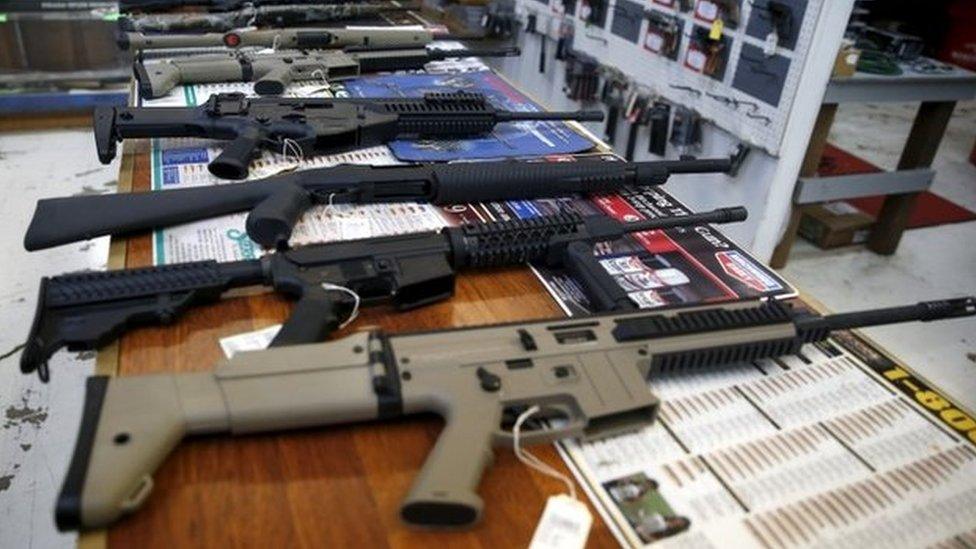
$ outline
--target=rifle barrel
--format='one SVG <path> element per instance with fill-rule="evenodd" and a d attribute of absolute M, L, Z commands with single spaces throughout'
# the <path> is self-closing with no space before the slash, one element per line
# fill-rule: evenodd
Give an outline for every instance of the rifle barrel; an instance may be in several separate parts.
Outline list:
<path fill-rule="evenodd" d="M 668 173 L 674 174 L 687 173 L 727 173 L 732 169 L 733 162 L 730 156 L 725 158 L 696 159 L 669 161 L 663 161 L 659 164 L 664 167 Z"/>
<path fill-rule="evenodd" d="M 427 51 L 432 59 L 444 59 L 462 57 L 507 57 L 520 55 L 521 51 L 519 47 L 501 47 L 497 48 L 477 48 L 445 49 L 431 48 Z M 370 51 L 368 48 L 359 51 Z"/>
<path fill-rule="evenodd" d="M 747 210 L 743 207 L 729 207 L 685 215 L 664 217 L 622 224 L 624 229 L 628 232 L 635 232 L 664 229 L 682 226 L 690 226 L 709 223 L 727 223 L 744 221 L 747 217 Z"/>
<path fill-rule="evenodd" d="M 914 321 L 931 321 L 943 319 L 976 315 L 976 297 L 970 296 L 960 298 L 922 302 L 912 305 L 868 310 L 856 312 L 827 315 L 823 318 L 831 330 L 840 330 L 907 322 Z"/>
<path fill-rule="evenodd" d="M 499 121 L 505 122 L 510 121 L 560 121 L 565 120 L 588 121 L 604 121 L 604 114 L 602 111 L 561 111 L 545 112 L 537 111 L 533 112 L 515 111 L 501 111 L 498 113 Z"/>

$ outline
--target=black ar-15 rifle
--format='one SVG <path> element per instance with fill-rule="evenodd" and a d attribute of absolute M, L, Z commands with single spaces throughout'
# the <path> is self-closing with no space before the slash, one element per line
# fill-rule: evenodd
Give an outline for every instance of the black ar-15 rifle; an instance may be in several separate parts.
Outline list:
<path fill-rule="evenodd" d="M 576 162 L 493 162 L 381 167 L 341 166 L 301 171 L 244 183 L 162 191 L 65 197 L 39 200 L 23 244 L 27 250 L 35 250 L 105 235 L 121 235 L 250 210 L 246 226 L 249 237 L 263 247 L 281 248 L 287 245 L 293 227 L 304 212 L 314 204 L 325 204 L 423 201 L 439 205 L 553 197 L 579 193 L 611 193 L 630 187 L 636 188 L 664 184 L 672 173 L 728 172 L 734 164 L 731 158 L 705 159 L 675 161 L 625 162 L 584 161 Z"/>
<path fill-rule="evenodd" d="M 580 281 L 597 310 L 621 310 L 635 307 L 600 263 L 592 248 L 595 243 L 615 240 L 628 233 L 683 226 L 741 221 L 747 216 L 744 208 L 728 208 L 701 213 L 624 223 L 604 215 L 581 217 L 573 212 L 525 220 L 472 224 L 430 232 L 317 245 L 272 254 L 261 259 L 221 263 L 208 261 L 105 272 L 70 274 L 42 279 L 35 318 L 20 361 L 23 373 L 37 372 L 45 381 L 48 377 L 47 360 L 57 349 L 86 350 L 107 344 L 132 327 L 171 322 L 191 306 L 214 300 L 231 288 L 264 284 L 299 301 L 272 344 L 279 345 L 318 342 L 336 329 L 358 303 L 336 288 L 350 290 L 365 304 L 388 299 L 402 311 L 448 298 L 453 294 L 455 272 L 460 269 L 518 265 L 531 262 L 565 268 Z"/>
<path fill-rule="evenodd" d="M 383 144 L 398 138 L 464 138 L 489 133 L 500 122 L 569 120 L 598 121 L 604 119 L 601 111 L 553 112 L 517 112 L 497 110 L 480 93 L 459 92 L 455 93 L 428 93 L 422 98 L 248 98 L 239 93 L 213 94 L 205 104 L 197 107 L 99 107 L 94 110 L 94 129 L 98 157 L 105 164 L 116 156 L 116 143 L 125 138 L 168 137 L 199 137 L 231 141 L 209 165 L 209 171 L 219 178 L 241 179 L 247 176 L 252 156 L 261 148 L 283 153 L 294 151 L 307 155 L 328 153 Z"/>

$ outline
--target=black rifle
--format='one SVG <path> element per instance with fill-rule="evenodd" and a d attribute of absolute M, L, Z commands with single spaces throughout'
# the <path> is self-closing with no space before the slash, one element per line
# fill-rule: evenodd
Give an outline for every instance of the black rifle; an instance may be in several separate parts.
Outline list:
<path fill-rule="evenodd" d="M 239 8 L 215 13 L 171 13 L 136 15 L 120 18 L 119 25 L 122 30 L 133 32 L 153 32 L 226 31 L 249 26 L 280 28 L 371 17 L 384 13 L 419 9 L 420 5 L 398 4 L 390 2 L 366 3 L 343 2 L 338 4 L 322 4 L 292 3 L 280 5 L 262 6 L 245 5 Z"/>
<path fill-rule="evenodd" d="M 252 156 L 261 148 L 283 153 L 296 152 L 306 155 L 329 153 L 384 144 L 400 138 L 463 138 L 489 133 L 500 122 L 559 120 L 602 121 L 604 113 L 597 111 L 558 112 L 517 112 L 497 110 L 480 93 L 459 92 L 455 93 L 428 93 L 422 98 L 249 98 L 239 93 L 213 94 L 204 105 L 196 107 L 96 107 L 94 117 L 94 128 L 97 151 L 101 163 L 108 163 L 116 156 L 116 143 L 125 138 L 170 137 L 199 137 L 231 141 L 209 165 L 210 173 L 224 179 L 242 179 L 247 176 Z"/>
<path fill-rule="evenodd" d="M 243 183 L 162 191 L 66 197 L 39 200 L 24 241 L 25 248 L 31 251 L 105 235 L 122 235 L 250 210 L 246 226 L 249 237 L 263 247 L 283 248 L 287 245 L 293 226 L 305 211 L 315 204 L 363 203 L 421 201 L 442 205 L 475 202 L 556 197 L 577 193 L 611 193 L 625 188 L 661 185 L 674 173 L 728 172 L 732 167 L 731 158 L 629 163 L 622 162 L 586 161 L 560 163 L 515 161 L 382 167 L 344 166 L 306 170 Z"/>
<path fill-rule="evenodd" d="M 274 253 L 257 260 L 226 262 L 206 261 L 104 272 L 81 273 L 42 278 L 34 321 L 21 358 L 21 369 L 25 374 L 37 371 L 42 380 L 48 380 L 47 360 L 57 350 L 65 345 L 69 350 L 93 349 L 108 343 L 133 327 L 169 323 L 190 307 L 215 300 L 231 288 L 265 284 L 298 302 L 271 345 L 319 342 L 336 329 L 358 304 L 346 294 L 334 291 L 338 287 L 353 291 L 364 305 L 387 299 L 399 310 L 407 310 L 449 298 L 453 294 L 455 273 L 458 269 L 510 266 L 533 262 L 566 269 L 580 281 L 597 310 L 633 309 L 630 300 L 593 253 L 593 244 L 618 239 L 631 232 L 745 220 L 746 210 L 740 207 L 679 216 L 625 223 L 603 215 L 582 217 L 572 212 L 525 220 L 467 224 L 438 231 L 324 244 Z"/>
<path fill-rule="evenodd" d="M 240 9 L 249 6 L 264 6 L 288 4 L 294 3 L 294 0 L 119 0 L 119 11 L 123 13 L 136 12 L 144 12 L 171 11 L 182 7 L 195 6 L 203 7 L 212 12 L 221 12 Z M 324 4 L 333 4 L 340 3 L 339 0 L 334 2 L 318 2 Z"/>

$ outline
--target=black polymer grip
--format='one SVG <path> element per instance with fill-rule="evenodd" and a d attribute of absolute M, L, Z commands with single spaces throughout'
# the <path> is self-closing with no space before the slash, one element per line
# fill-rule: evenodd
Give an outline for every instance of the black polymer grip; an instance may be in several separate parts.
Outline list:
<path fill-rule="evenodd" d="M 621 162 L 586 161 L 561 163 L 529 162 L 496 162 L 439 165 L 432 168 L 437 184 L 432 202 L 440 204 L 451 204 L 484 201 L 508 200 L 516 197 L 528 199 L 566 195 L 577 193 L 607 193 L 617 191 L 626 185 L 642 185 L 663 183 L 667 177 L 666 171 L 661 177 L 657 171 L 642 171 L 634 165 Z"/>
<path fill-rule="evenodd" d="M 548 255 L 551 240 L 554 236 L 572 234 L 580 231 L 583 224 L 581 216 L 574 213 L 562 213 L 556 215 L 528 219 L 486 223 L 473 223 L 447 229 L 452 244 L 454 265 L 457 268 L 474 268 L 517 265 L 545 259 Z"/>
<path fill-rule="evenodd" d="M 324 340 L 339 327 L 338 304 L 322 286 L 310 286 L 305 291 L 278 333 L 269 346 L 285 346 L 316 342 Z"/>
<path fill-rule="evenodd" d="M 263 247 L 280 249 L 286 247 L 294 226 L 305 211 L 312 207 L 312 198 L 308 191 L 298 185 L 286 184 L 278 187 L 264 200 L 259 203 L 247 217 L 246 228 L 248 235 L 256 242 Z"/>
<path fill-rule="evenodd" d="M 244 128 L 232 141 L 225 146 L 221 152 L 208 166 L 209 171 L 214 175 L 223 179 L 239 180 L 247 178 L 250 163 L 261 144 L 263 136 L 258 128 L 251 126 Z"/>

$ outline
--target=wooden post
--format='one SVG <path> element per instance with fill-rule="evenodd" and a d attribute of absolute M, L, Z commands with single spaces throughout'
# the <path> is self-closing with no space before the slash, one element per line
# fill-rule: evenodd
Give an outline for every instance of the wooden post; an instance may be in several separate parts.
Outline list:
<path fill-rule="evenodd" d="M 920 106 L 897 167 L 898 170 L 929 167 L 934 159 L 947 125 L 955 106 L 955 102 L 923 102 Z M 876 223 L 867 241 L 867 247 L 878 254 L 889 255 L 895 253 L 919 193 L 903 193 L 886 197 Z"/>
<path fill-rule="evenodd" d="M 823 104 L 820 109 L 810 139 L 805 157 L 801 166 L 800 177 L 810 177 L 815 176 L 826 145 L 828 136 L 837 110 L 838 104 Z M 785 266 L 791 249 L 796 239 L 802 213 L 797 205 L 791 205 L 791 212 L 788 224 L 780 241 L 774 250 L 769 263 L 771 267 L 778 269 Z"/>

